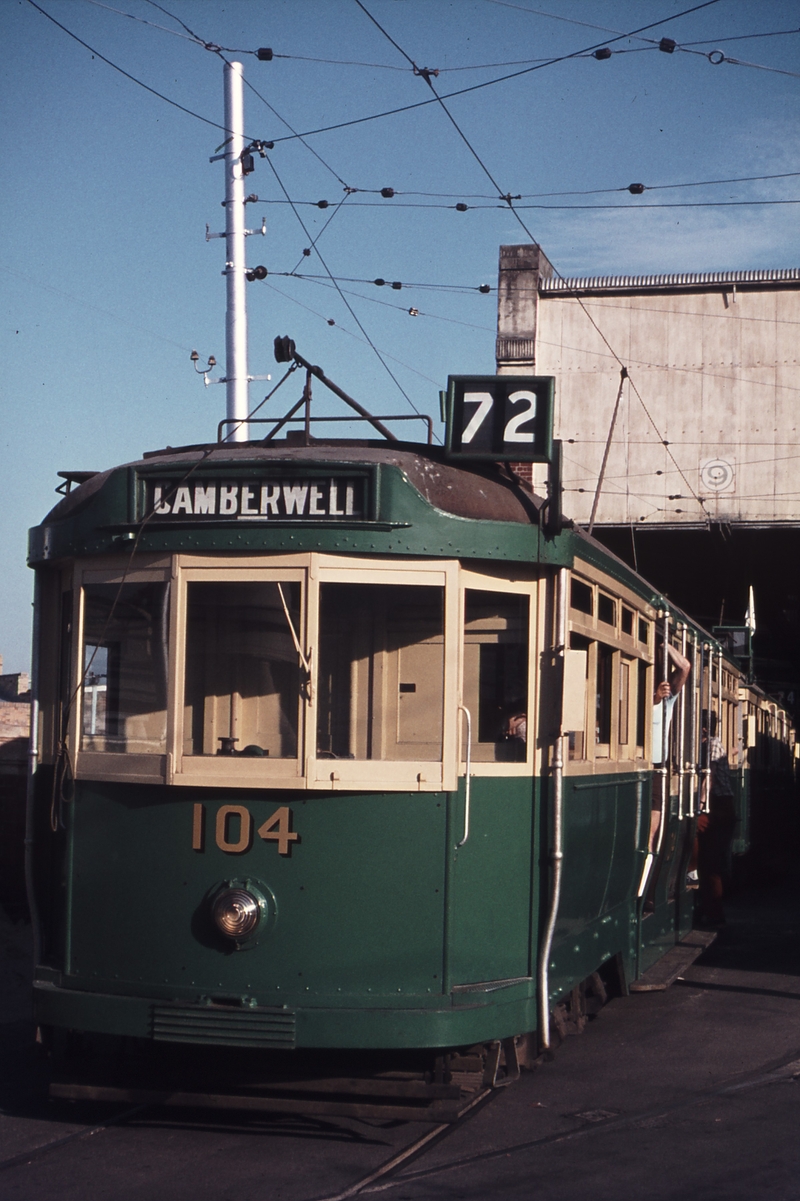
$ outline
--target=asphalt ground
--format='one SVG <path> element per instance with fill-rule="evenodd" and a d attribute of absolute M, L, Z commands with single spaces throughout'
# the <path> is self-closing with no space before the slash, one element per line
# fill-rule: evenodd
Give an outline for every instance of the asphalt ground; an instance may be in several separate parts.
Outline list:
<path fill-rule="evenodd" d="M 357 1193 L 350 1191 L 429 1130 L 424 1124 L 232 1114 L 53 1102 L 45 1099 L 47 1065 L 33 1055 L 28 1014 L 29 928 L 0 919 L 0 1198 L 44 1201 L 315 1201 L 347 1194 L 410 1201 L 425 1198 L 523 1198 L 536 1201 L 701 1199 L 707 1201 L 800 1200 L 800 871 L 796 871 L 779 887 L 742 896 L 728 905 L 728 923 L 711 949 L 668 991 L 612 1000 L 581 1035 L 567 1038 L 552 1059 L 491 1099 L 388 1176 L 380 1176 Z"/>

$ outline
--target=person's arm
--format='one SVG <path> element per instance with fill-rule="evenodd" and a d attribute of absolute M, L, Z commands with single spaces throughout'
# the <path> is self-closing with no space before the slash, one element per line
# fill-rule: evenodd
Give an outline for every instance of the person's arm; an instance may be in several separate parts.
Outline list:
<path fill-rule="evenodd" d="M 671 674 L 669 680 L 670 693 L 666 694 L 676 696 L 684 686 L 689 676 L 691 669 L 690 662 L 672 645 L 668 643 L 667 648 L 668 654 L 674 665 L 674 669 Z"/>

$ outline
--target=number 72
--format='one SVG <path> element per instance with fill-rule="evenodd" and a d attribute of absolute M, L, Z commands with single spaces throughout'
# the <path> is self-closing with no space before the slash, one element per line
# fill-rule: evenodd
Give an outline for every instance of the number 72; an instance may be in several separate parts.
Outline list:
<path fill-rule="evenodd" d="M 509 418 L 503 432 L 503 443 L 534 443 L 534 431 L 521 429 L 524 425 L 535 418 L 537 397 L 535 393 L 527 390 L 521 390 L 509 394 L 507 400 L 509 405 L 516 405 L 526 402 L 527 407 Z M 477 406 L 461 436 L 461 445 L 470 444 L 494 407 L 494 398 L 490 392 L 464 392 L 464 405 L 473 404 Z"/>

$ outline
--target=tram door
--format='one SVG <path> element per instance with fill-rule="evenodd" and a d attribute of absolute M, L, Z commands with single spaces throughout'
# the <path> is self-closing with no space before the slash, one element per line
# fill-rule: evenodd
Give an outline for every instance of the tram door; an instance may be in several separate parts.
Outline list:
<path fill-rule="evenodd" d="M 533 808 L 532 749 L 528 739 L 531 595 L 499 591 L 466 588 L 465 592 L 463 650 L 462 772 L 466 772 L 466 748 L 470 739 L 470 803 L 467 823 L 463 774 L 451 824 L 451 923 L 449 931 L 450 976 L 454 986 L 522 978 L 530 975 Z"/>

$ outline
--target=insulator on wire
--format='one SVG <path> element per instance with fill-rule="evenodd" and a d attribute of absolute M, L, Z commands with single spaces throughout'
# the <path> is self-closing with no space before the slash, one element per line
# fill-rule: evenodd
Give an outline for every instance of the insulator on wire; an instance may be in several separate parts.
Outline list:
<path fill-rule="evenodd" d="M 385 286 L 386 281 L 382 278 L 376 278 L 373 282 L 375 285 L 380 287 Z"/>
<path fill-rule="evenodd" d="M 303 256 L 308 258 L 311 254 L 311 249 L 309 248 L 304 248 L 302 252 Z"/>
<path fill-rule="evenodd" d="M 478 289 L 479 293 L 486 294 L 490 293 L 491 289 L 490 285 L 486 284 L 481 284 Z"/>
<path fill-rule="evenodd" d="M 672 54 L 676 48 L 677 44 L 673 38 L 663 37 L 659 43 L 659 50 L 666 53 Z"/>
<path fill-rule="evenodd" d="M 321 209 L 325 209 L 330 206 L 328 200 L 321 200 L 316 202 L 316 206 Z"/>
<path fill-rule="evenodd" d="M 468 205 L 463 202 L 458 202 L 455 206 L 456 211 L 463 212 L 468 211 Z"/>
<path fill-rule="evenodd" d="M 638 195 L 642 194 L 645 190 L 645 186 L 641 183 L 633 183 L 629 185 L 627 190 L 633 195 Z"/>
<path fill-rule="evenodd" d="M 245 277 L 249 282 L 262 281 L 267 278 L 268 273 L 267 269 L 262 265 L 258 266 L 245 272 Z"/>
<path fill-rule="evenodd" d="M 394 197 L 395 193 L 394 189 L 389 187 L 382 188 L 380 193 L 383 198 L 390 198 Z"/>
<path fill-rule="evenodd" d="M 403 285 L 401 281 L 393 281 L 391 287 L 395 290 L 401 290 Z"/>
<path fill-rule="evenodd" d="M 272 48 L 262 47 L 257 50 L 257 59 L 261 61 L 272 61 L 273 57 L 273 52 Z"/>
<path fill-rule="evenodd" d="M 609 59 L 612 55 L 612 50 L 608 47 L 604 47 L 598 49 L 593 52 L 593 56 L 596 60 L 600 61 Z"/>

